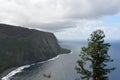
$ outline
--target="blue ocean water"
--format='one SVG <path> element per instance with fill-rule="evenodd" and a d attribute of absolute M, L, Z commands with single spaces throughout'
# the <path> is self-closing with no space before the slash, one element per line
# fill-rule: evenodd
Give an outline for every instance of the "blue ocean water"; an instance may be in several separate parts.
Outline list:
<path fill-rule="evenodd" d="M 87 45 L 87 42 L 81 41 L 75 42 L 73 41 L 65 42 L 64 41 L 60 43 L 62 47 L 67 48 L 73 51 L 71 52 L 73 53 L 67 54 L 62 54 L 57 58 L 54 60 L 48 61 L 44 63 L 34 65 L 30 66 L 32 67 L 26 68 L 20 73 L 18 73 L 14 76 L 9 79 L 12 80 L 74 80 L 79 76 L 76 74 L 76 70 L 74 69 L 77 64 L 76 63 L 76 62 L 79 58 L 80 51 L 81 47 Z M 109 66 L 112 67 L 112 66 L 116 68 L 116 69 L 109 74 L 108 73 L 109 79 L 110 80 L 120 80 L 119 71 L 120 73 L 120 42 L 118 41 L 110 41 L 111 46 L 109 52 L 109 53 L 111 57 L 114 61 L 115 62 L 109 63 Z M 51 74 L 51 78 L 49 79 L 46 78 L 42 75 L 44 74 Z"/>

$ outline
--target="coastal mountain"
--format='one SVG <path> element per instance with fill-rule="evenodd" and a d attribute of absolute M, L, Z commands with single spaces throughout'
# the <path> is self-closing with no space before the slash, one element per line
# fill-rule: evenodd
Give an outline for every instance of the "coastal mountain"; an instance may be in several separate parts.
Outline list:
<path fill-rule="evenodd" d="M 2 24 L 0 24 L 0 73 L 9 68 L 23 65 L 30 64 L 47 60 L 58 55 L 62 53 L 66 53 L 70 52 L 69 50 L 61 48 L 59 45 L 57 40 L 53 33 L 40 31 L 34 29 L 30 29 L 17 26 Z"/>

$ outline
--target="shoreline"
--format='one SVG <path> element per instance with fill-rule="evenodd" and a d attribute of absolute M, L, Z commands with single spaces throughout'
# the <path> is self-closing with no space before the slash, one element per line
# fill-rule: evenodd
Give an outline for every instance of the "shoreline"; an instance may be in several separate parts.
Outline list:
<path fill-rule="evenodd" d="M 19 67 L 13 67 L 11 68 L 10 68 L 1 73 L 0 74 L 0 80 L 2 80 L 2 78 L 6 76 L 12 71 L 18 68 Z"/>
<path fill-rule="evenodd" d="M 19 66 L 21 67 L 13 67 L 8 69 L 1 73 L 0 74 L 0 80 L 2 80 L 2 78 L 7 76 L 7 75 L 13 71 L 14 71 L 19 68 L 24 66 Z M 50 59 L 43 61 L 31 64 L 29 64 L 29 66 L 36 64 L 40 64 L 43 63 L 54 60 L 57 58 L 60 58 L 58 57 L 62 54 L 58 55 Z M 71 51 L 69 54 L 71 54 L 73 52 Z M 22 71 L 24 69 L 23 67 Z M 27 66 L 27 65 L 23 65 L 26 66 Z"/>
<path fill-rule="evenodd" d="M 28 66 L 26 65 L 22 65 L 24 66 L 17 67 L 13 67 L 8 69 L 1 73 L 0 74 L 0 80 L 2 80 L 2 78 L 7 76 L 7 75 L 13 71 L 14 71 L 20 68 L 21 67 Z M 50 59 L 44 61 L 38 62 L 31 64 L 28 65 L 30 66 L 35 64 L 39 64 L 43 63 L 54 60 L 60 56 L 61 55 L 58 55 Z M 22 70 L 25 68 L 21 69 Z"/>

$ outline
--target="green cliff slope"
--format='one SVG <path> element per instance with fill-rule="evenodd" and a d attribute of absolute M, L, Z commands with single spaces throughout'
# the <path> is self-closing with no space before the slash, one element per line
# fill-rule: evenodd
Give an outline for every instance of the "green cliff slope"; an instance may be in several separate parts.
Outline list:
<path fill-rule="evenodd" d="M 64 52 L 70 52 L 69 50 L 63 49 L 60 47 L 58 43 L 56 38 L 53 33 L 39 31 L 37 30 L 24 28 L 10 25 L 0 24 L 0 73 L 4 71 L 4 70 L 9 68 L 12 67 L 19 66 L 27 64 L 29 64 L 46 60 L 56 56 L 59 54 L 63 53 Z"/>

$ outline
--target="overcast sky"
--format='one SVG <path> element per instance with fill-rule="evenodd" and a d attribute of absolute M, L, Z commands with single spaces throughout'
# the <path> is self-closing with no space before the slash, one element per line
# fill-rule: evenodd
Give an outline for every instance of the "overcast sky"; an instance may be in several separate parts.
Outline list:
<path fill-rule="evenodd" d="M 119 40 L 120 40 L 120 16 L 120 0 L 0 0 L 0 23 L 5 23 L 15 25 L 24 26 L 29 28 L 33 28 L 41 30 L 53 32 L 57 37 L 58 39 L 73 40 L 80 40 L 87 39 L 92 31 L 97 30 L 95 29 L 100 29 L 104 30 L 106 35 L 106 39 Z"/>

